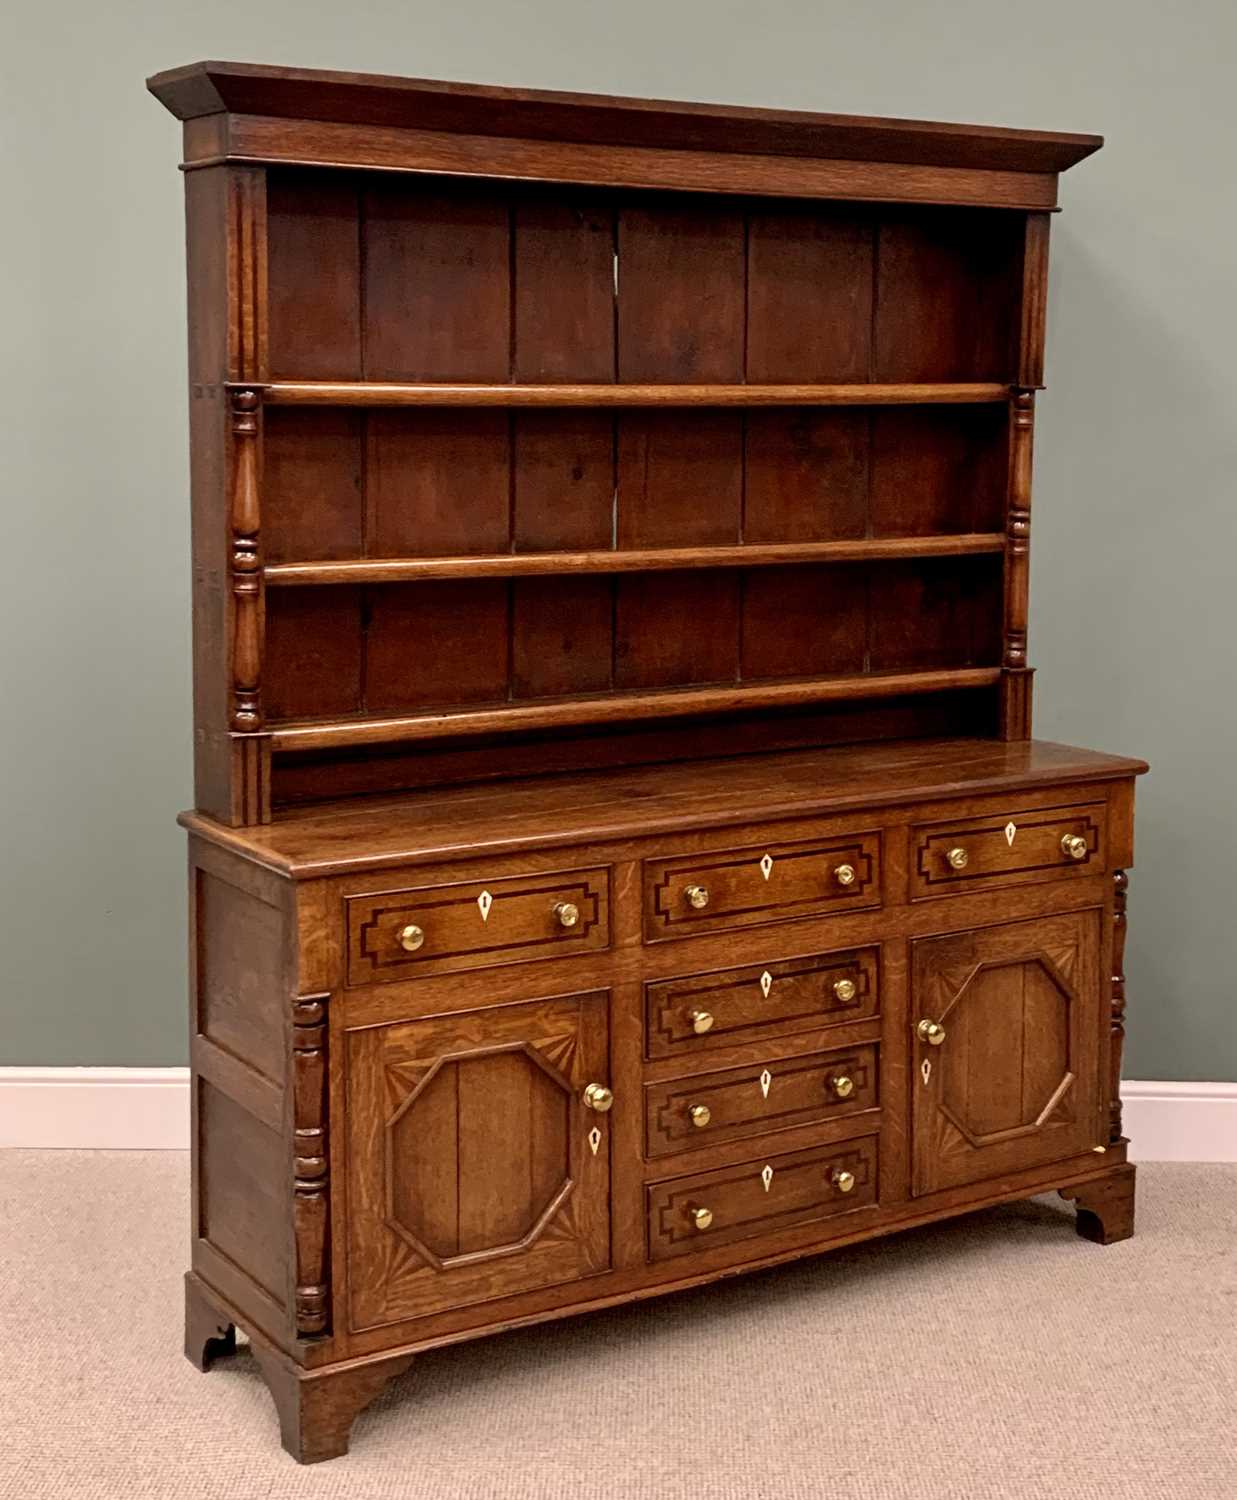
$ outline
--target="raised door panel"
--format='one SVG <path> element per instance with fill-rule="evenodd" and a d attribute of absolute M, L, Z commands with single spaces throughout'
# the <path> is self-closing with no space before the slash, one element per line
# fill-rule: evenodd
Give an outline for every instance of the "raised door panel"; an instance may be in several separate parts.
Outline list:
<path fill-rule="evenodd" d="M 608 992 L 593 992 L 353 1030 L 347 1033 L 349 1260 L 350 1324 L 359 1331 L 591 1276 L 610 1267 L 608 1116 L 584 1107 L 584 1088 L 608 1079 Z"/>
<path fill-rule="evenodd" d="M 1101 1020 L 1100 911 L 1090 910 L 919 941 L 913 944 L 913 1191 L 918 1195 L 1051 1163 L 1100 1144 L 1098 1054 Z"/>

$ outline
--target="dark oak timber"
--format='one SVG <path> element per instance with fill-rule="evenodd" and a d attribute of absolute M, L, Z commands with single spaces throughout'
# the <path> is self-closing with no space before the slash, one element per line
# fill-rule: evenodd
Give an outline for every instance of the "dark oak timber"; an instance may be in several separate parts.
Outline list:
<path fill-rule="evenodd" d="M 1133 1232 L 1133 1182 L 1120 1117 L 1126 903 L 1139 761 L 1032 739 L 1029 558 L 1035 392 L 1042 386 L 1049 229 L 1060 173 L 1100 147 L 1099 137 L 591 96 L 208 61 L 157 75 L 148 87 L 185 124 L 194 586 L 195 809 L 180 818 L 189 835 L 193 1210 L 184 1349 L 203 1370 L 245 1335 L 274 1400 L 285 1448 L 304 1464 L 345 1454 L 355 1416 L 424 1349 L 669 1292 L 1055 1189 L 1078 1204 L 1077 1231 L 1105 1245 Z"/>

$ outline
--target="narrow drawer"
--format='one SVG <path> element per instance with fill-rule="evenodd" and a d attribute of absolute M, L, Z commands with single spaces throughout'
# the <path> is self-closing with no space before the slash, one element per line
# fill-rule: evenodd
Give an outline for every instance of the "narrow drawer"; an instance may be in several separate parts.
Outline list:
<path fill-rule="evenodd" d="M 650 1260 L 657 1261 L 823 1220 L 874 1204 L 877 1194 L 877 1140 L 876 1136 L 757 1159 L 740 1165 L 679 1177 L 647 1186 L 646 1197 Z"/>
<path fill-rule="evenodd" d="M 779 1059 L 647 1085 L 645 1089 L 646 1158 L 650 1159 L 746 1137 L 849 1115 L 874 1107 L 878 1101 L 877 1046 L 864 1045 L 854 1048 Z"/>
<path fill-rule="evenodd" d="M 645 988 L 646 1054 L 650 1059 L 677 1055 L 689 1056 L 721 1047 L 776 1039 L 824 1026 L 871 1018 L 878 1012 L 879 949 L 872 947 L 782 960 L 647 984 Z"/>
<path fill-rule="evenodd" d="M 435 884 L 347 897 L 348 983 L 353 986 L 394 981 L 425 975 L 522 962 L 604 949 L 609 945 L 609 870 L 599 868 L 512 876 L 464 883 Z"/>
<path fill-rule="evenodd" d="M 872 833 L 710 851 L 644 861 L 644 929 L 646 941 L 749 926 L 822 913 L 871 908 L 880 905 L 880 834 Z"/>
<path fill-rule="evenodd" d="M 1050 878 L 1096 874 L 1105 868 L 1105 804 L 1020 811 L 1002 809 L 983 817 L 918 826 L 912 830 L 911 899 L 921 899 L 982 888 L 1034 883 Z"/>

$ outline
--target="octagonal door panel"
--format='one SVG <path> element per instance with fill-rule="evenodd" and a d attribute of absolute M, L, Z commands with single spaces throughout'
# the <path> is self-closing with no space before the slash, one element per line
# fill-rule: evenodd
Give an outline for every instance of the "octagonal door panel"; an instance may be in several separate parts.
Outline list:
<path fill-rule="evenodd" d="M 1101 1144 L 1099 1045 L 1104 1017 L 1100 968 L 1101 912 L 1092 910 L 1002 925 L 913 943 L 912 1073 L 913 1111 L 913 1192 L 919 1195 L 1061 1160 Z M 944 1041 L 934 1046 L 919 1038 L 916 1026 L 925 1018 L 944 1027 Z"/>
<path fill-rule="evenodd" d="M 349 1297 L 352 1329 L 358 1331 L 569 1281 L 607 1269 L 610 1262 L 608 1117 L 585 1107 L 581 1097 L 588 1082 L 608 1084 L 608 992 L 596 992 L 480 1009 L 348 1031 L 347 1049 Z"/>

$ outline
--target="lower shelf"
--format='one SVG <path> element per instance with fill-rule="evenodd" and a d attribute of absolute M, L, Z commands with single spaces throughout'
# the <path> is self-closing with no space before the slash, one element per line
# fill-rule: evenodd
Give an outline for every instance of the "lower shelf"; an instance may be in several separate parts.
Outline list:
<path fill-rule="evenodd" d="M 592 696 L 584 698 L 437 711 L 374 719 L 290 722 L 273 727 L 267 734 L 274 751 L 309 751 L 420 740 L 659 719 L 695 714 L 797 707 L 826 702 L 888 698 L 995 686 L 1003 674 L 998 666 L 910 672 L 860 674 L 764 684 L 734 684 Z"/>

